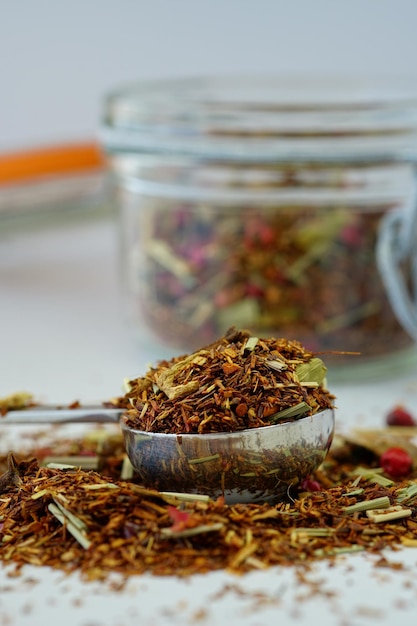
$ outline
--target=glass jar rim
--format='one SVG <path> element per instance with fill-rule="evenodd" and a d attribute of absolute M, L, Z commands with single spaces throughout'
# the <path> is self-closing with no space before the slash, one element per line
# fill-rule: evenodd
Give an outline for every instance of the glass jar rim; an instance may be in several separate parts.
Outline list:
<path fill-rule="evenodd" d="M 409 77 L 312 75 L 225 75 L 214 77 L 191 77 L 165 80 L 141 81 L 111 92 L 105 98 L 100 132 L 102 144 L 109 153 L 124 153 L 159 154 L 222 160 L 279 162 L 303 160 L 322 161 L 362 161 L 417 160 L 417 88 Z"/>

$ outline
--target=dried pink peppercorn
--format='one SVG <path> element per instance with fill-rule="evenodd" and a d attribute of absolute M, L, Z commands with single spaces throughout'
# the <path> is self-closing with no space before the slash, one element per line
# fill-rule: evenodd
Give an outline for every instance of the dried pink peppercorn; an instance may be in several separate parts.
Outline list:
<path fill-rule="evenodd" d="M 415 420 L 411 413 L 401 405 L 397 405 L 387 414 L 386 419 L 386 424 L 389 426 L 415 426 L 416 424 Z"/>
<path fill-rule="evenodd" d="M 408 452 L 402 448 L 398 447 L 391 447 L 382 454 L 380 458 L 380 464 L 386 473 L 393 478 L 401 478 L 406 476 L 411 472 L 413 461 Z"/>
<path fill-rule="evenodd" d="M 300 486 L 302 491 L 320 491 L 322 488 L 319 482 L 309 477 L 306 477 L 302 482 Z"/>

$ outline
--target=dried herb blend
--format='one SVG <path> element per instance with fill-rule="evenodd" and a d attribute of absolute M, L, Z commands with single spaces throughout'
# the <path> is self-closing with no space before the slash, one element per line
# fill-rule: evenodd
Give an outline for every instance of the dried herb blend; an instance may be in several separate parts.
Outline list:
<path fill-rule="evenodd" d="M 238 573 L 280 565 L 307 565 L 317 559 L 332 559 L 341 553 L 361 551 L 380 553 L 387 547 L 417 546 L 417 476 L 414 468 L 405 481 L 395 481 L 385 476 L 372 452 L 342 439 L 338 440 L 325 462 L 313 477 L 321 489 L 314 491 L 294 490 L 289 500 L 275 506 L 250 504 L 226 505 L 222 499 L 213 502 L 207 498 L 163 493 L 143 488 L 136 480 L 122 481 L 117 478 L 123 459 L 118 443 L 113 437 L 105 455 L 101 455 L 102 473 L 71 467 L 61 468 L 40 466 L 35 459 L 19 460 L 12 455 L 7 456 L 9 479 L 2 477 L 0 500 L 0 559 L 7 563 L 49 566 L 66 571 L 80 571 L 87 580 L 105 579 L 112 571 L 127 576 L 149 572 L 157 575 L 189 575 L 223 569 Z M 57 442 L 51 447 L 76 454 L 78 458 L 91 449 L 92 439 L 87 441 Z M 6 458 L 0 463 L 6 470 Z M 104 439 L 99 438 L 101 452 Z"/>
<path fill-rule="evenodd" d="M 144 485 L 164 491 L 184 491 L 217 497 L 223 495 L 228 503 L 243 502 L 276 501 L 285 496 L 287 490 L 316 469 L 323 460 L 330 446 L 334 428 L 334 417 L 332 409 L 334 398 L 323 385 L 326 369 L 322 361 L 298 342 L 281 339 L 263 339 L 252 336 L 247 332 L 231 328 L 225 336 L 192 354 L 161 362 L 144 376 L 127 383 L 130 389 L 121 402 L 130 407 L 122 418 L 122 427 L 129 456 Z"/>
<path fill-rule="evenodd" d="M 239 431 L 293 420 L 333 406 L 334 397 L 323 385 L 326 369 L 322 361 L 298 342 L 272 338 L 263 339 L 252 336 L 247 332 L 231 328 L 226 335 L 215 342 L 189 355 L 161 362 L 149 370 L 145 376 L 129 381 L 129 390 L 124 400 L 128 400 L 131 407 L 124 418 L 127 425 L 141 431 L 168 433 L 214 433 Z"/>
<path fill-rule="evenodd" d="M 359 351 L 367 359 L 413 346 L 412 340 L 400 325 L 389 303 L 375 258 L 375 252 L 380 224 L 385 214 L 393 209 L 392 203 L 379 202 L 372 206 L 352 204 L 342 199 L 336 204 L 263 205 L 261 200 L 235 207 L 159 198 L 155 200 L 144 199 L 139 211 L 137 233 L 140 243 L 132 242 L 136 266 L 130 269 L 138 274 L 135 306 L 150 328 L 164 341 L 184 349 L 193 349 L 218 337 L 234 322 L 262 336 L 276 335 L 296 337 L 314 351 L 330 350 Z M 339 189 L 340 197 L 350 189 L 354 192 L 349 170 L 342 167 L 264 167 L 265 178 L 277 193 L 315 194 L 322 186 L 323 194 Z M 236 165 L 234 169 L 238 187 L 253 192 L 255 188 Z M 364 166 L 356 175 L 366 177 L 368 169 Z M 386 340 L 388 335 L 393 340 L 388 347 Z"/>

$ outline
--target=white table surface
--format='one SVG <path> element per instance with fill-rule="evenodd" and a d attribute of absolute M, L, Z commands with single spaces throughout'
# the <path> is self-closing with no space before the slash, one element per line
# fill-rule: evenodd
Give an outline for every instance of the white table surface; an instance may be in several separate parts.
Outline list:
<path fill-rule="evenodd" d="M 59 225 L 39 230 L 2 232 L 0 226 L 0 396 L 22 389 L 31 391 L 37 399 L 48 402 L 98 401 L 120 394 L 124 377 L 142 375 L 149 364 L 173 353 L 159 349 L 143 332 L 135 333 L 127 322 L 119 286 L 117 263 L 117 230 L 111 217 Z M 44 568 L 25 568 L 21 578 L 10 577 L 8 569 L 0 566 L 0 625 L 119 626 L 142 623 L 147 626 L 233 624 L 256 626 L 297 623 L 345 626 L 386 625 L 412 625 L 417 619 L 417 549 L 408 548 L 386 553 L 389 559 L 404 565 L 402 570 L 375 567 L 376 558 L 368 554 L 341 556 L 333 568 L 326 562 L 315 565 L 307 577 L 316 584 L 315 591 L 297 582 L 294 568 L 276 568 L 239 577 L 221 572 L 184 579 L 146 576 L 132 578 L 123 591 L 112 590 L 108 584 L 84 584 L 75 575 L 68 577 Z M 417 374 L 414 370 L 406 378 L 349 384 L 337 383 L 332 388 L 337 397 L 337 427 L 355 425 L 382 425 L 386 411 L 395 404 L 402 402 L 417 412 Z M 2 425 L 0 439 L 2 447 L 17 445 L 19 428 Z"/>

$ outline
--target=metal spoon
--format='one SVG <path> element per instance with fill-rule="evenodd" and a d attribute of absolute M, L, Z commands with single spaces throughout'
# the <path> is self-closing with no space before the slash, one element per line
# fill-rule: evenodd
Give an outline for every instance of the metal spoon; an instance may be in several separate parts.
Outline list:
<path fill-rule="evenodd" d="M 71 409 L 43 406 L 29 409 L 8 411 L 0 420 L 0 424 L 56 424 L 88 422 L 102 423 L 119 422 L 123 435 L 126 452 L 135 470 L 145 485 L 163 491 L 204 494 L 214 498 L 223 495 L 227 503 L 246 502 L 274 502 L 286 496 L 290 488 L 295 486 L 312 473 L 323 461 L 330 447 L 333 438 L 335 417 L 333 409 L 327 409 L 313 415 L 291 421 L 268 426 L 229 433 L 197 434 L 165 434 L 140 431 L 128 427 L 123 418 L 123 410 L 92 405 Z"/>
<path fill-rule="evenodd" d="M 117 423 L 122 415 L 124 410 L 113 408 L 107 408 L 102 405 L 86 405 L 76 408 L 62 408 L 50 405 L 36 405 L 36 407 L 16 410 L 10 410 L 0 417 L 0 424 L 59 424 L 85 422 L 100 423 Z"/>

